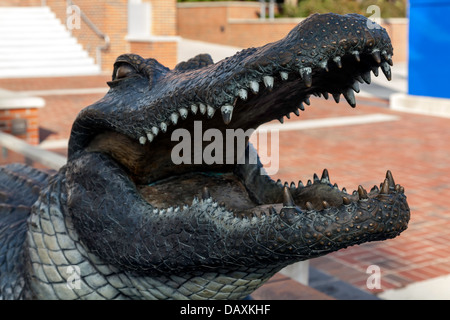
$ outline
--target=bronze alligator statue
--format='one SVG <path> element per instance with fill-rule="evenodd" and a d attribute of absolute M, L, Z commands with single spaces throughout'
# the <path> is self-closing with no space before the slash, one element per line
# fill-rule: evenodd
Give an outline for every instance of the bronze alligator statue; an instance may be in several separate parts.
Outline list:
<path fill-rule="evenodd" d="M 0 297 L 4 299 L 240 299 L 247 296 L 282 268 L 295 262 L 321 256 L 352 245 L 394 238 L 407 228 L 410 214 L 403 187 L 395 183 L 390 170 L 380 186 L 367 191 L 361 186 L 352 194 L 331 184 L 327 170 L 308 183 L 283 185 L 262 174 L 260 161 L 250 162 L 252 150 L 246 138 L 244 148 L 228 148 L 215 163 L 200 161 L 174 163 L 173 151 L 180 141 L 172 137 L 178 129 L 195 130 L 195 124 L 201 122 L 203 132 L 213 128 L 224 134 L 229 129 L 244 131 L 303 110 L 311 95 L 332 95 L 338 103 L 341 95 L 355 108 L 354 91 L 359 92 L 358 83 L 370 83 L 371 72 L 378 76 L 379 67 L 390 80 L 393 49 L 386 31 L 382 27 L 373 28 L 366 18 L 357 14 L 339 15 L 331 14 L 313 15 L 299 24 L 283 39 L 258 48 L 246 49 L 215 64 L 207 53 L 181 63 L 171 70 L 156 61 L 131 54 L 122 55 L 117 58 L 109 91 L 102 99 L 81 111 L 73 125 L 70 138 L 67 164 L 53 175 L 21 164 L 6 165 L 0 169 Z M 202 141 L 201 151 L 208 147 L 208 141 Z"/>

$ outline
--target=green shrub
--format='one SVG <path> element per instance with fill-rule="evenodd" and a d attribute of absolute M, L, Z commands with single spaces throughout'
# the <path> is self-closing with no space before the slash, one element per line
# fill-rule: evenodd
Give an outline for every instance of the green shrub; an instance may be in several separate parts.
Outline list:
<path fill-rule="evenodd" d="M 315 13 L 323 13 L 332 12 L 340 14 L 357 13 L 367 16 L 371 16 L 374 12 L 367 12 L 368 6 L 375 5 L 379 7 L 382 18 L 397 17 L 406 17 L 406 0 L 360 0 L 356 1 L 340 0 L 299 0 L 299 4 L 295 7 L 286 5 L 283 5 L 280 17 L 305 17 Z"/>

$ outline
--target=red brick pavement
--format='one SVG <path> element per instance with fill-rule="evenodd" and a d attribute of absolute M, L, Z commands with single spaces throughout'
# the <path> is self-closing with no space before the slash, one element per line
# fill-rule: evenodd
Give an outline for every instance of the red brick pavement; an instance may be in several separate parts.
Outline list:
<path fill-rule="evenodd" d="M 312 179 L 312 174 L 316 171 L 319 175 L 324 167 L 328 169 L 332 181 L 352 192 L 360 184 L 369 189 L 383 181 L 387 169 L 392 171 L 395 181 L 404 186 L 411 212 L 409 228 L 397 238 L 383 242 L 369 243 L 348 248 L 311 261 L 311 265 L 365 290 L 375 293 L 392 288 L 399 288 L 411 283 L 444 275 L 450 274 L 450 200 L 448 196 L 450 189 L 450 119 L 394 112 L 388 109 L 366 105 L 374 99 L 360 99 L 356 110 L 321 99 L 313 99 L 311 105 L 299 118 L 308 119 L 342 115 L 381 113 L 399 115 L 400 121 L 300 131 L 280 132 L 280 170 L 274 177 L 284 181 Z M 369 265 L 378 265 L 381 269 L 381 290 L 369 290 L 365 284 L 369 275 L 366 272 Z"/>
<path fill-rule="evenodd" d="M 404 185 L 411 210 L 411 221 L 408 229 L 397 238 L 382 242 L 368 243 L 348 248 L 310 261 L 312 265 L 338 278 L 373 293 L 392 288 L 398 288 L 414 282 L 445 275 L 450 273 L 450 180 L 450 119 L 395 112 L 387 109 L 387 101 L 379 99 L 358 98 L 358 108 L 352 109 L 344 101 L 338 105 L 332 100 L 313 98 L 309 107 L 300 115 L 299 119 L 311 119 L 380 113 L 400 116 L 399 121 L 339 127 L 280 132 L 280 170 L 272 178 L 298 182 L 299 178 L 304 181 L 311 179 L 314 172 L 320 174 L 325 167 L 329 170 L 332 182 L 351 191 L 360 184 L 369 189 L 383 181 L 387 168 L 393 172 L 395 182 Z M 47 106 L 40 110 L 41 132 L 46 139 L 68 138 L 72 122 L 80 110 L 100 98 L 101 94 L 64 96 L 45 96 Z M 12 90 L 40 90 L 49 89 L 103 87 L 110 76 L 92 77 L 0 80 L 0 88 Z M 369 265 L 378 265 L 381 269 L 381 289 L 367 290 L 366 282 L 369 275 L 366 271 Z M 289 121 L 297 121 L 298 117 L 294 116 Z"/>

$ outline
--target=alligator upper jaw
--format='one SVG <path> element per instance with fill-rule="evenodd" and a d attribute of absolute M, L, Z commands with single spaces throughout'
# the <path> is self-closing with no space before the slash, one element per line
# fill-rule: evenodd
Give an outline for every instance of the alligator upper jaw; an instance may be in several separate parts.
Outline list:
<path fill-rule="evenodd" d="M 187 200 L 196 196 L 220 194 L 224 184 L 233 185 L 230 190 L 236 200 L 245 191 L 244 205 L 232 206 L 233 201 L 228 201 L 231 208 L 244 211 L 250 208 L 269 203 L 283 203 L 282 188 L 274 188 L 271 179 L 253 177 L 249 173 L 253 171 L 245 166 L 234 165 L 242 155 L 235 150 L 233 164 L 228 164 L 225 149 L 221 162 L 212 164 L 194 163 L 196 148 L 191 148 L 190 164 L 174 164 L 172 151 L 180 141 L 172 137 L 179 128 L 195 134 L 197 124 L 201 126 L 201 137 L 192 137 L 202 140 L 200 150 L 204 150 L 210 142 L 202 139 L 204 133 L 211 129 L 218 130 L 224 137 L 227 130 L 251 130 L 266 122 L 277 119 L 282 122 L 293 113 L 297 115 L 310 104 L 309 97 L 315 95 L 328 99 L 330 93 L 338 103 L 342 94 L 351 107 L 356 107 L 354 91 L 359 92 L 359 83 L 371 83 L 370 71 L 377 75 L 380 67 L 389 80 L 392 51 L 389 39 L 383 30 L 368 30 L 365 26 L 367 20 L 360 16 L 348 16 L 329 15 L 316 15 L 306 20 L 280 41 L 257 49 L 248 49 L 215 64 L 208 64 L 200 69 L 165 71 L 151 89 L 159 93 L 170 93 L 153 99 L 160 105 L 149 104 L 166 114 L 163 121 L 151 124 L 146 116 L 146 106 L 132 105 L 125 109 L 123 114 L 116 112 L 104 115 L 102 110 L 115 110 L 110 101 L 121 101 L 120 90 L 131 87 L 116 80 L 107 96 L 82 114 L 75 123 L 71 143 L 70 154 L 79 141 L 91 137 L 86 150 L 90 152 L 96 151 L 108 154 L 125 167 L 138 186 L 151 185 L 142 189 L 151 203 L 166 198 L 157 195 L 167 193 L 167 186 L 175 187 L 171 183 L 176 178 L 179 192 L 193 189 L 181 181 L 190 181 L 198 185 L 195 191 L 172 201 L 161 201 L 157 207 L 170 207 L 182 205 L 180 199 Z M 367 192 L 361 186 L 359 196 L 349 195 L 331 186 L 325 173 L 322 178 L 323 184 L 296 188 L 289 186 L 300 208 L 320 210 L 330 205 L 335 206 L 364 197 Z M 322 25 L 330 26 L 331 35 L 316 41 L 308 35 L 309 29 Z M 140 93 L 151 95 L 149 89 L 138 85 L 148 86 L 148 82 L 136 79 L 134 96 Z M 175 108 L 168 107 L 166 112 L 162 106 L 171 105 L 173 88 L 178 88 L 182 97 Z M 337 41 L 333 35 L 337 27 L 348 30 L 346 37 Z M 108 126 L 87 134 L 81 129 L 102 125 L 106 120 Z M 203 77 L 202 86 L 193 87 L 191 83 Z M 132 129 L 127 129 L 127 117 L 133 117 Z M 235 70 L 225 77 L 221 74 L 235 65 Z M 118 59 L 116 67 L 118 73 L 121 63 L 129 63 Z M 210 191 L 202 192 L 202 182 Z M 169 92 L 158 82 L 170 88 Z M 238 179 L 230 180 L 237 173 Z M 378 196 L 376 189 L 371 196 Z M 261 187 L 254 186 L 256 180 Z M 137 112 L 143 116 L 136 117 Z M 220 178 L 217 173 L 223 174 Z"/>

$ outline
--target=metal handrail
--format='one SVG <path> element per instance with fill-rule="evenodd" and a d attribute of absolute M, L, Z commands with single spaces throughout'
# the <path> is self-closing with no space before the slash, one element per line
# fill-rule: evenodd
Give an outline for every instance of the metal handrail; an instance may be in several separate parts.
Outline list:
<path fill-rule="evenodd" d="M 28 160 L 25 161 L 29 164 L 35 161 L 40 163 L 49 168 L 57 170 L 67 163 L 67 157 L 43 149 L 29 144 L 23 140 L 16 137 L 10 134 L 0 131 L 0 145 L 3 150 L 4 154 L 6 149 L 10 150 L 22 155 Z"/>
<path fill-rule="evenodd" d="M 110 43 L 110 39 L 108 35 L 104 33 L 94 24 L 74 1 L 70 0 L 67 0 L 67 7 L 68 7 L 72 5 L 76 6 L 79 10 L 80 16 L 81 18 L 95 34 L 104 40 L 104 44 L 96 47 L 96 61 L 100 68 L 102 67 L 102 62 L 101 51 L 103 51 L 109 48 Z"/>

